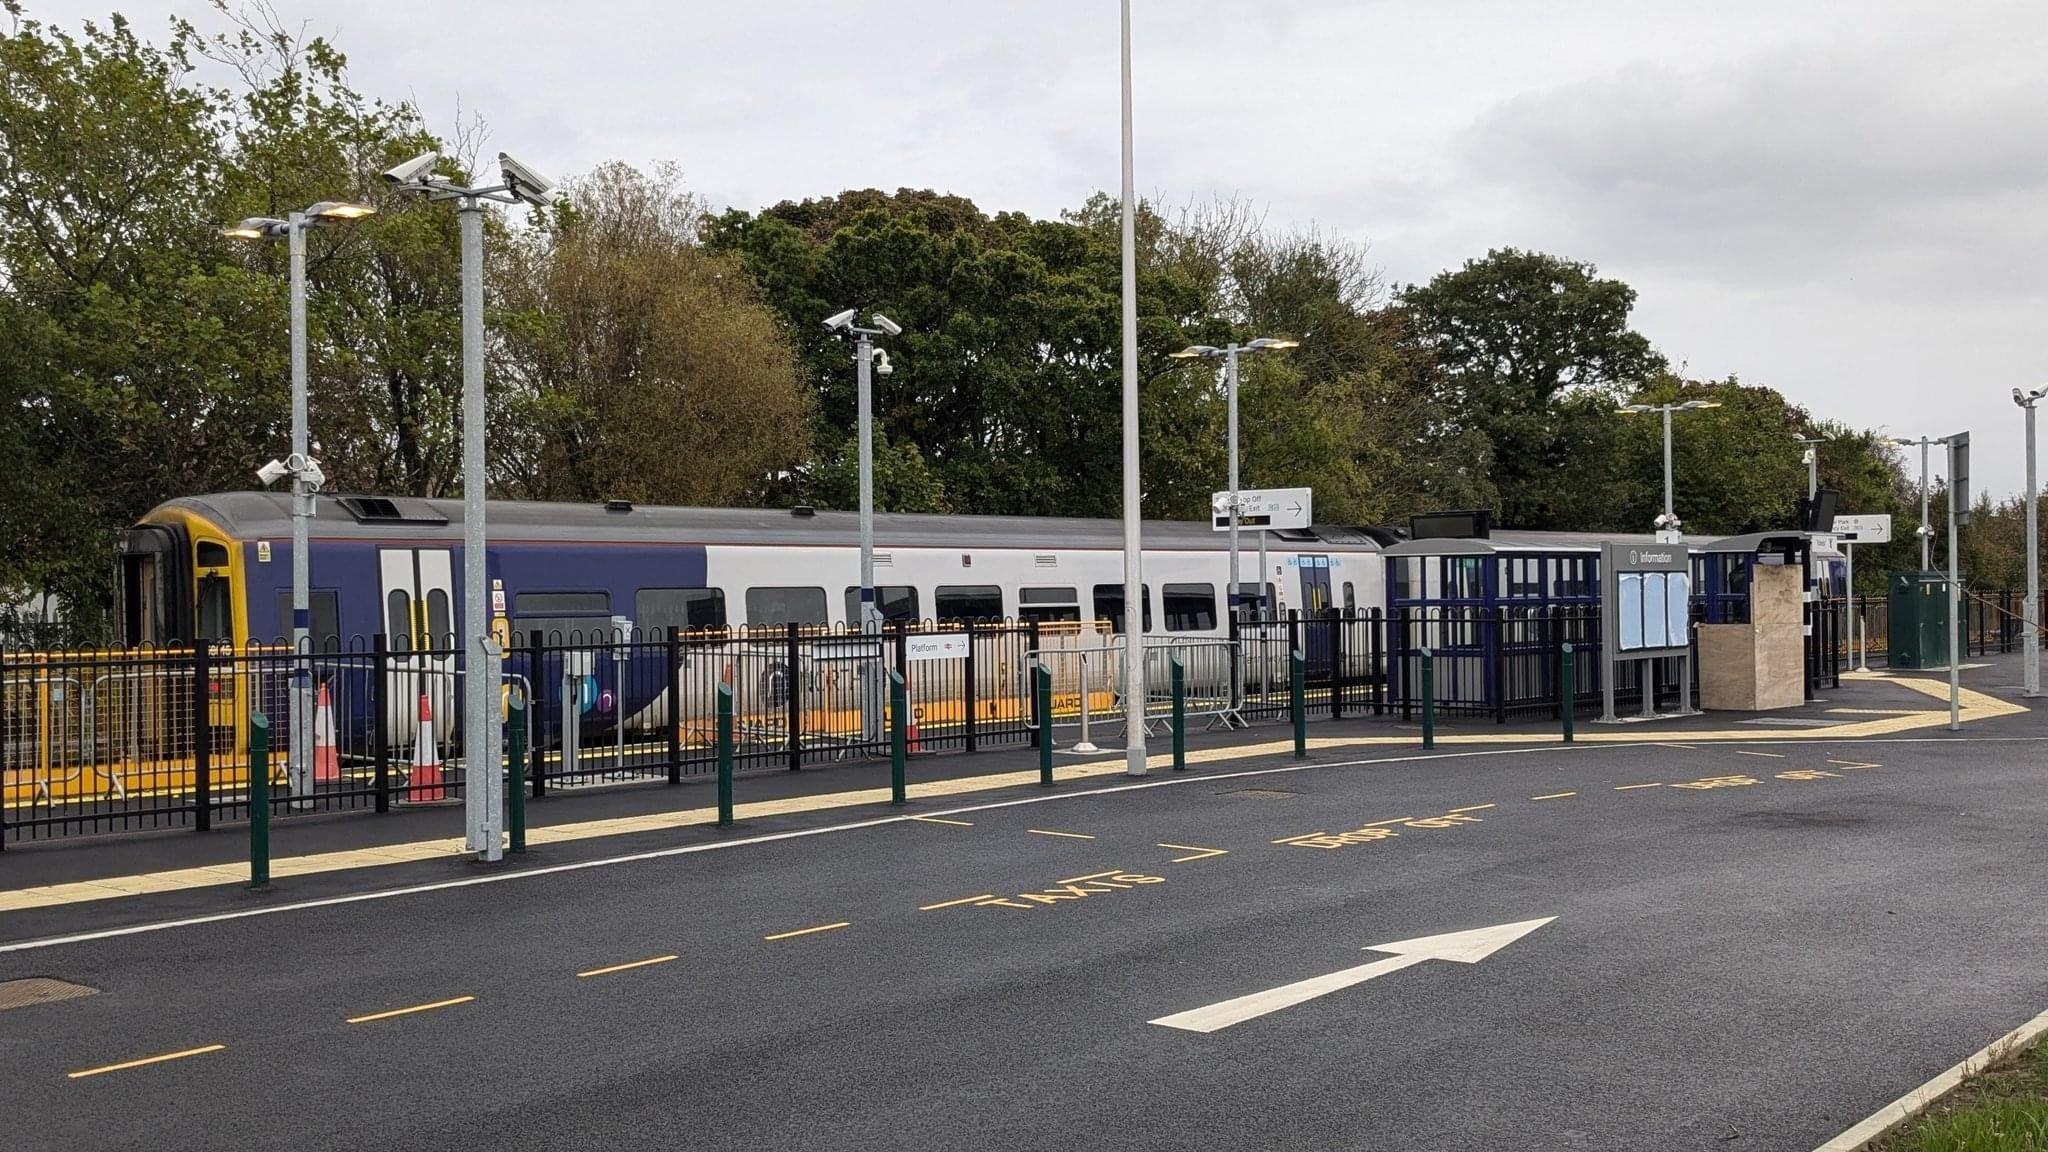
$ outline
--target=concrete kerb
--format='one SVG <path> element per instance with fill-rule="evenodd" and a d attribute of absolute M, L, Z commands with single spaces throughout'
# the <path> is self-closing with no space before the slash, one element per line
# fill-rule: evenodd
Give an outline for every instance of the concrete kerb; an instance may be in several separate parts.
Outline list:
<path fill-rule="evenodd" d="M 2048 1011 L 2044 1011 L 1871 1115 L 1837 1136 L 1816 1148 L 1814 1152 L 1861 1152 L 1953 1090 L 1965 1079 L 1982 1071 L 2010 1055 L 2028 1048 L 2048 1033 Z"/>

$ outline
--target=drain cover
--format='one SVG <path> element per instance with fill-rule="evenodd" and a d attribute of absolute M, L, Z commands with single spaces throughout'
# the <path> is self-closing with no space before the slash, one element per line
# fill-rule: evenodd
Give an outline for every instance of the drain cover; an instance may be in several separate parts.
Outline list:
<path fill-rule="evenodd" d="M 1300 794 L 1285 790 L 1252 788 L 1236 790 L 1224 793 L 1224 795 L 1256 799 L 1290 798 Z"/>
<path fill-rule="evenodd" d="M 0 1011 L 97 994 L 98 989 L 83 985 L 45 977 L 32 977 L 0 982 Z"/>

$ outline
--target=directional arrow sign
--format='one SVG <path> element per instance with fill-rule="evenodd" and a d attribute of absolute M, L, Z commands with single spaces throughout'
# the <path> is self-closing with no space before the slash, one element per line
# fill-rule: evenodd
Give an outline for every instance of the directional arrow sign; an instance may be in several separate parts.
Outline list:
<path fill-rule="evenodd" d="M 1307 487 L 1265 490 L 1241 489 L 1237 492 L 1238 525 L 1242 528 L 1259 528 L 1275 530 L 1309 528 L 1313 522 L 1312 490 Z M 1213 528 L 1226 531 L 1230 526 L 1231 492 L 1212 492 Z"/>
<path fill-rule="evenodd" d="M 1366 950 L 1394 953 L 1388 958 L 1148 1021 L 1150 1023 L 1192 1032 L 1211 1033 L 1432 959 L 1474 964 L 1556 918 L 1547 917 L 1372 946 Z"/>

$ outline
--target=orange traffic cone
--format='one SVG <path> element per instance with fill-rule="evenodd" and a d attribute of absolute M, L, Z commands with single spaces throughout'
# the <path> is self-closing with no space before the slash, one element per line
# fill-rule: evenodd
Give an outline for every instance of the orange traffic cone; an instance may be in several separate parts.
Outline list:
<path fill-rule="evenodd" d="M 323 681 L 319 686 L 314 720 L 313 779 L 315 783 L 332 783 L 341 780 L 329 684 Z"/>
<path fill-rule="evenodd" d="M 433 733 L 431 701 L 429 695 L 422 693 L 419 703 L 419 724 L 406 798 L 414 802 L 439 801 L 446 798 L 438 749 Z"/>

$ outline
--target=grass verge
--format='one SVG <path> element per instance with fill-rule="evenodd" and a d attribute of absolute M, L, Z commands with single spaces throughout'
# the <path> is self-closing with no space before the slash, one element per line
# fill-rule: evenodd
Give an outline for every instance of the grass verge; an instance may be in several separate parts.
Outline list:
<path fill-rule="evenodd" d="M 1871 1147 L 1874 1152 L 2048 1152 L 2048 1043 L 2036 1042 L 2029 1051 L 2013 1054 L 1973 1077 Z"/>

